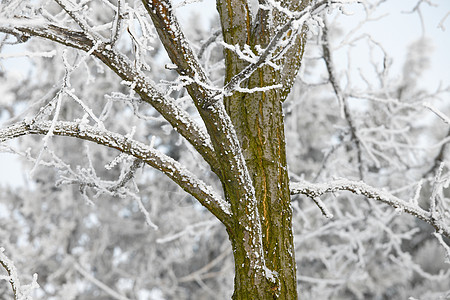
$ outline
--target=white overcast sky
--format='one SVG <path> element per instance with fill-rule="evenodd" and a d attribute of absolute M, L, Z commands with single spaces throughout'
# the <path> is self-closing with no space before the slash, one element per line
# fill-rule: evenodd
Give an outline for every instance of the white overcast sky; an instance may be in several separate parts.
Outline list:
<path fill-rule="evenodd" d="M 404 13 L 413 9 L 418 0 L 405 0 L 399 1 L 391 0 L 381 5 L 378 15 L 389 14 L 382 19 L 365 25 L 362 30 L 370 33 L 374 39 L 380 42 L 391 56 L 394 62 L 394 69 L 400 70 L 405 58 L 407 47 L 421 36 L 422 32 L 421 22 L 417 13 L 411 14 Z M 441 81 L 444 85 L 450 85 L 450 15 L 443 24 L 445 31 L 438 27 L 439 23 L 450 10 L 450 0 L 435 0 L 439 4 L 439 8 L 422 5 L 421 10 L 425 27 L 425 35 L 432 41 L 434 51 L 430 52 L 431 68 L 424 74 L 422 84 L 434 90 Z M 22 170 L 15 155 L 0 152 L 0 186 L 7 184 L 14 186 L 23 185 L 29 170 Z M 195 14 L 205 26 L 209 26 L 209 21 L 215 13 L 215 0 L 206 0 L 202 2 L 192 4 L 178 9 L 181 24 L 187 24 Z M 344 30 L 350 30 L 362 18 L 357 8 L 349 7 L 348 11 L 354 11 L 354 15 L 340 17 Z M 2 65 L 10 69 L 23 69 L 27 61 L 23 59 L 1 60 Z M 7 52 L 17 52 L 19 48 L 10 47 Z"/>

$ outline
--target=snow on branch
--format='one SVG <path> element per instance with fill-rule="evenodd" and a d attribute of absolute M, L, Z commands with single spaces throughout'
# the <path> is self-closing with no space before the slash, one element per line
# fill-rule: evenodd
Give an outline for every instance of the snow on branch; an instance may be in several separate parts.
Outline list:
<path fill-rule="evenodd" d="M 6 33 L 16 36 L 18 40 L 24 41 L 33 36 L 39 37 L 53 41 L 66 46 L 85 51 L 90 55 L 99 59 L 113 71 L 122 79 L 130 84 L 134 91 L 141 96 L 142 100 L 151 105 L 185 138 L 189 141 L 211 167 L 213 171 L 217 169 L 218 162 L 213 150 L 208 134 L 171 98 L 158 91 L 156 87 L 149 81 L 143 72 L 134 68 L 132 62 L 127 58 L 112 48 L 111 45 L 101 40 L 95 40 L 82 31 L 77 31 L 60 26 L 46 21 L 38 23 L 35 27 L 33 22 L 25 24 L 15 25 L 14 19 L 10 19 L 11 22 L 5 24 L 0 21 L 0 32 Z"/>
<path fill-rule="evenodd" d="M 326 193 L 330 193 L 340 191 L 348 191 L 358 195 L 362 195 L 368 198 L 380 201 L 393 207 L 400 212 L 404 211 L 432 225 L 438 233 L 450 238 L 450 229 L 443 220 L 435 216 L 429 211 L 424 210 L 416 203 L 403 200 L 387 192 L 369 185 L 361 181 L 353 181 L 345 179 L 338 179 L 324 183 L 312 183 L 305 181 L 296 182 L 290 184 L 291 195 L 302 194 L 314 199 Z"/>
<path fill-rule="evenodd" d="M 190 44 L 183 32 L 173 11 L 171 0 L 144 0 L 143 3 L 153 22 L 157 31 L 158 35 L 179 75 L 187 77 L 191 80 L 190 84 L 186 85 L 186 89 L 194 102 L 212 140 L 216 157 L 220 158 L 219 165 L 220 172 L 216 172 L 223 182 L 230 182 L 228 192 L 240 195 L 244 200 L 236 201 L 230 205 L 236 217 L 241 219 L 240 224 L 244 230 L 252 231 L 251 235 L 255 234 L 258 238 L 251 240 L 248 248 L 254 257 L 252 269 L 264 268 L 262 241 L 261 226 L 259 220 L 257 204 L 255 193 L 241 148 L 232 122 L 226 111 L 222 102 L 223 94 L 214 87 L 194 53 Z M 214 172 L 214 165 L 209 162 Z"/>
<path fill-rule="evenodd" d="M 175 69 L 180 76 L 186 76 L 190 78 L 191 84 L 188 85 L 187 89 L 196 105 L 203 107 L 220 93 L 214 87 L 200 63 L 185 35 L 175 15 L 171 2 L 166 0 L 144 0 L 143 3 L 152 20 L 161 41 L 164 46 L 169 57 L 172 62 L 176 67 Z"/>
<path fill-rule="evenodd" d="M 37 274 L 35 273 L 32 280 L 31 284 L 27 285 L 21 285 L 14 262 L 9 259 L 4 253 L 5 249 L 2 247 L 0 247 L 0 264 L 7 272 L 8 276 L 0 275 L 0 281 L 3 280 L 7 281 L 11 284 L 14 296 L 14 300 L 33 300 L 31 294 L 33 290 L 39 288 L 39 284 L 37 282 Z"/>
<path fill-rule="evenodd" d="M 356 1 L 331 1 L 320 1 L 313 4 L 298 12 L 291 12 L 287 13 L 284 9 L 283 12 L 288 15 L 288 20 L 286 22 L 276 33 L 265 49 L 262 49 L 257 57 L 248 57 L 248 53 L 245 53 L 239 58 L 252 62 L 239 73 L 234 76 L 230 80 L 225 86 L 223 92 L 226 95 L 233 93 L 240 84 L 247 79 L 259 68 L 267 64 L 274 65 L 274 61 L 280 58 L 287 53 L 288 49 L 292 46 L 297 36 L 302 29 L 304 24 L 310 17 L 318 12 L 323 8 L 333 4 L 339 4 L 355 2 Z M 287 38 L 286 36 L 289 31 L 290 34 Z M 273 8 L 277 9 L 278 5 Z"/>
<path fill-rule="evenodd" d="M 427 108 L 435 114 L 443 121 L 447 124 L 450 125 L 450 117 L 446 116 L 445 114 L 435 107 L 430 103 L 429 102 L 425 102 L 424 104 L 423 102 L 423 106 Z"/>
<path fill-rule="evenodd" d="M 206 184 L 178 162 L 153 148 L 140 142 L 131 139 L 125 136 L 96 127 L 91 126 L 74 122 L 57 121 L 53 125 L 51 121 L 42 121 L 38 122 L 20 122 L 9 126 L 0 130 L 0 143 L 23 135 L 36 134 L 46 135 L 51 128 L 53 128 L 53 135 L 68 136 L 90 141 L 94 142 L 101 145 L 116 149 L 123 153 L 133 156 L 143 161 L 147 164 L 162 172 L 175 182 L 187 192 L 193 196 L 225 224 L 229 225 L 231 212 L 229 203 L 225 201 L 214 191 L 212 187 Z"/>
<path fill-rule="evenodd" d="M 93 54 L 108 66 L 125 81 L 130 82 L 130 87 L 147 103 L 153 106 L 176 130 L 180 134 L 189 141 L 211 167 L 213 171 L 217 169 L 218 162 L 211 143 L 209 136 L 188 113 L 179 106 L 175 100 L 165 95 L 161 92 L 146 78 L 145 74 L 133 67 L 131 62 L 124 56 L 114 50 L 110 49 L 107 44 Z"/>
<path fill-rule="evenodd" d="M 323 27 L 322 40 L 322 52 L 323 58 L 325 62 L 328 75 L 328 79 L 338 100 L 338 103 L 340 107 L 341 114 L 345 119 L 350 130 L 350 136 L 356 147 L 357 151 L 357 159 L 358 165 L 359 177 L 362 181 L 364 179 L 362 152 L 361 140 L 358 133 L 358 129 L 356 128 L 355 123 L 350 111 L 347 98 L 344 95 L 340 87 L 337 79 L 334 65 L 329 44 L 328 33 L 328 29 L 326 25 Z"/>
<path fill-rule="evenodd" d="M 79 15 L 78 11 L 80 11 L 82 7 L 78 6 L 79 7 L 75 6 L 75 4 L 69 1 L 65 0 L 55 0 L 56 3 L 63 8 L 70 17 L 76 22 L 86 35 L 97 40 L 102 40 L 102 37 L 94 32 L 91 27 L 83 17 Z"/>

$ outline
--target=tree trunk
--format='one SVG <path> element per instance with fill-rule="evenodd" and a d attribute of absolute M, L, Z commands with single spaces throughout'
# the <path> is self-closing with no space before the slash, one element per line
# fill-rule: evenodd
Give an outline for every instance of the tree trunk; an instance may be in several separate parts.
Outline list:
<path fill-rule="evenodd" d="M 292 229 L 292 213 L 290 203 L 289 181 L 287 170 L 282 102 L 288 93 L 299 67 L 303 50 L 303 39 L 296 36 L 287 56 L 272 62 L 277 64 L 279 68 L 267 65 L 261 66 L 246 80 L 240 84 L 243 88 L 260 90 L 247 93 L 236 92 L 224 98 L 224 105 L 214 102 L 215 94 L 202 85 L 194 83 L 186 87 L 194 101 L 205 124 L 218 159 L 218 168 L 214 170 L 222 182 L 225 194 L 232 211 L 232 220 L 226 226 L 232 244 L 235 261 L 235 284 L 234 299 L 297 299 L 296 269 Z M 287 22 L 283 15 L 264 9 L 260 9 L 253 20 L 246 0 L 218 0 L 217 5 L 221 19 L 223 38 L 227 44 L 241 48 L 248 47 L 258 56 L 258 49 L 266 48 L 274 37 L 277 26 Z M 198 63 L 192 50 L 183 42 L 184 38 L 168 1 L 161 1 L 144 2 L 167 52 L 180 75 L 198 78 L 203 82 L 208 82 L 206 75 Z M 249 64 L 228 48 L 225 52 L 225 85 Z M 294 6 L 299 6 L 301 2 L 293 1 Z M 278 84 L 278 88 L 269 88 Z M 291 36 L 289 32 L 284 38 Z"/>
<path fill-rule="evenodd" d="M 289 180 L 287 169 L 282 103 L 289 91 L 300 64 L 304 42 L 303 37 L 299 37 L 294 45 L 289 51 L 289 58 L 279 62 L 282 68 L 276 70 L 267 65 L 259 68 L 250 78 L 242 83 L 242 87 L 247 89 L 262 88 L 282 83 L 282 88 L 268 90 L 263 92 L 241 93 L 237 92 L 224 99 L 225 107 L 235 128 L 252 182 L 257 200 L 259 223 L 260 221 L 264 258 L 264 269 L 259 278 L 249 278 L 249 268 L 247 264 L 245 246 L 235 232 L 229 232 L 233 247 L 235 262 L 235 288 L 233 299 L 297 299 L 296 265 L 295 260 L 292 227 L 292 211 L 290 203 Z M 250 45 L 255 52 L 256 46 L 263 48 L 267 46 L 274 34 L 267 11 L 260 10 L 254 20 L 255 27 L 248 26 L 251 22 L 247 7 L 229 10 L 232 5 L 243 4 L 238 0 L 218 1 L 219 14 L 226 17 L 222 18 L 222 28 L 225 42 L 231 45 Z M 226 84 L 247 65 L 230 50 L 225 50 L 226 75 L 225 82 Z M 234 215 L 235 223 L 240 224 L 240 215 Z M 231 196 L 225 187 L 226 196 Z M 240 199 L 230 199 L 231 203 Z"/>
<path fill-rule="evenodd" d="M 247 286 L 254 283 L 250 282 L 246 275 L 246 271 L 242 264 L 241 252 L 239 248 L 243 246 L 239 241 L 233 240 L 235 236 L 231 235 L 235 257 L 235 265 L 236 271 L 234 299 L 297 299 L 296 283 L 296 269 L 292 229 L 292 212 L 290 204 L 289 181 L 287 170 L 282 105 L 279 90 L 270 90 L 272 91 L 247 94 L 236 94 L 225 100 L 226 107 L 240 140 L 247 166 L 255 189 L 261 226 L 265 267 L 274 272 L 275 282 L 269 283 L 269 288 L 259 287 L 266 291 L 258 291 L 261 298 L 252 298 L 248 291 L 252 289 Z M 264 83 L 264 68 L 249 81 L 252 83 Z M 270 278 L 270 273 L 265 276 Z"/>

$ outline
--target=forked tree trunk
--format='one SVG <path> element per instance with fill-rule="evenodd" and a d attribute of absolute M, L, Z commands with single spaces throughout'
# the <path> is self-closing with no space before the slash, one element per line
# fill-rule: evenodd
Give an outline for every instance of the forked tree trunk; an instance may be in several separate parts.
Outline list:
<path fill-rule="evenodd" d="M 265 270 L 254 278 L 249 277 L 249 266 L 247 265 L 245 245 L 234 232 L 228 232 L 233 246 L 235 265 L 235 287 L 233 299 L 297 299 L 296 262 L 295 264 L 292 224 L 292 211 L 290 203 L 289 181 L 286 160 L 284 126 L 282 104 L 288 93 L 299 67 L 304 47 L 304 37 L 298 37 L 295 44 L 288 52 L 287 58 L 278 61 L 280 68 L 276 70 L 269 66 L 260 67 L 249 79 L 242 83 L 241 87 L 248 89 L 260 88 L 281 84 L 281 88 L 271 89 L 264 92 L 236 93 L 224 99 L 225 107 L 235 128 L 252 182 L 257 200 L 263 247 Z M 283 20 L 279 15 L 269 16 L 267 11 L 260 10 L 252 22 L 244 1 L 236 0 L 218 1 L 218 8 L 221 18 L 224 41 L 231 45 L 250 45 L 256 54 L 256 47 L 265 48 L 274 36 L 276 23 L 282 24 Z M 247 66 L 233 51 L 225 50 L 226 73 L 225 84 Z M 293 1 L 286 5 L 299 11 L 308 1 Z M 239 215 L 234 215 L 236 230 L 239 230 Z M 229 199 L 232 204 L 240 199 Z M 223 185 L 227 192 L 227 184 Z M 228 197 L 234 196 L 226 193 Z"/>
<path fill-rule="evenodd" d="M 224 98 L 224 105 L 215 101 L 215 95 L 206 87 L 196 82 L 186 86 L 204 121 L 217 157 L 217 165 L 213 169 L 222 182 L 226 198 L 231 208 L 231 220 L 226 221 L 227 230 L 232 244 L 235 262 L 235 284 L 234 299 L 297 299 L 296 269 L 292 229 L 292 213 L 290 203 L 289 180 L 287 170 L 282 103 L 289 91 L 299 67 L 304 46 L 304 36 L 294 34 L 291 47 L 273 63 L 278 64 L 277 68 L 267 65 L 261 66 L 249 77 L 240 83 L 241 87 L 247 89 L 258 89 L 247 93 L 234 92 Z M 252 21 L 247 0 L 218 0 L 217 6 L 222 26 L 223 39 L 227 44 L 241 48 L 250 47 L 255 55 L 259 55 L 258 49 L 268 49 L 280 26 L 291 26 L 285 15 L 265 9 L 260 9 Z M 144 1 L 144 2 L 165 48 L 180 75 L 196 78 L 207 84 L 208 78 L 197 61 L 194 54 L 184 41 L 185 39 L 178 25 L 169 1 L 165 0 Z M 225 84 L 227 84 L 249 64 L 230 49 L 224 51 L 226 69 Z M 298 12 L 308 1 L 294 1 L 283 3 L 283 5 Z M 290 31 L 282 39 L 290 38 Z M 269 87 L 277 84 L 277 88 Z M 279 50 L 274 46 L 275 52 Z"/>
<path fill-rule="evenodd" d="M 296 265 L 295 261 L 292 228 L 292 212 L 290 204 L 289 181 L 287 170 L 282 102 L 284 95 L 282 89 L 274 89 L 264 92 L 242 93 L 235 93 L 224 101 L 227 112 L 233 122 L 245 159 L 248 170 L 250 174 L 258 203 L 258 209 L 262 232 L 262 238 L 265 267 L 273 272 L 268 274 L 261 273 L 261 278 L 249 278 L 247 268 L 243 265 L 245 252 L 239 249 L 246 246 L 232 234 L 230 236 L 233 246 L 235 262 L 235 284 L 234 299 L 297 299 Z M 269 42 L 270 32 L 264 30 L 265 23 L 260 24 L 250 35 L 236 35 L 237 28 L 225 39 L 228 43 L 237 44 L 259 45 L 263 47 Z M 281 82 L 280 72 L 266 66 L 257 70 L 249 80 L 244 83 L 244 87 L 249 89 L 273 85 Z M 244 63 L 232 52 L 226 51 L 225 55 L 226 63 L 226 82 L 244 68 Z M 267 16 L 259 15 L 262 23 Z M 232 28 L 234 24 L 224 24 Z M 240 200 L 232 198 L 231 202 Z"/>

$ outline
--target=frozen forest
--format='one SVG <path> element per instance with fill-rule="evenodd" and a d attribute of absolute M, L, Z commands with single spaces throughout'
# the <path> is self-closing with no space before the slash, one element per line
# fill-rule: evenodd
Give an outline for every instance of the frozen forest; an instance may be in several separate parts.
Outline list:
<path fill-rule="evenodd" d="M 396 299 L 423 300 L 450 299 L 450 33 L 450 2 L 434 0 L 58 0 L 0 0 L 0 146 L 0 172 L 7 179 L 0 181 L 0 300 L 114 299 L 121 300 L 248 299 Z"/>

